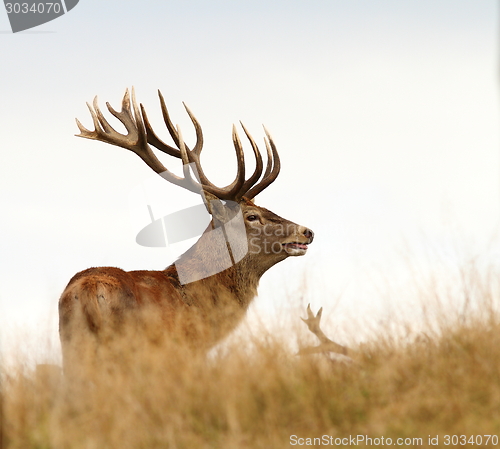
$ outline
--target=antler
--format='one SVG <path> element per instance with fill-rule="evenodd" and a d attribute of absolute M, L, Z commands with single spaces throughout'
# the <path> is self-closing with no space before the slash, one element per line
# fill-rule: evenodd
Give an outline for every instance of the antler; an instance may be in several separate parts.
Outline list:
<path fill-rule="evenodd" d="M 164 167 L 152 151 L 147 142 L 147 137 L 143 122 L 136 102 L 134 89 L 132 89 L 132 103 L 133 111 L 132 113 L 129 93 L 127 88 L 122 101 L 122 107 L 120 112 L 116 111 L 108 102 L 106 105 L 110 113 L 118 119 L 126 128 L 127 134 L 121 134 L 112 127 L 105 118 L 98 106 L 98 99 L 96 95 L 92 107 L 88 102 L 87 104 L 94 123 L 94 131 L 87 130 L 77 119 L 76 121 L 80 131 L 79 137 L 102 141 L 114 145 L 130 150 L 136 154 L 154 171 L 172 183 L 178 185 L 194 192 L 200 192 L 201 186 L 192 179 L 188 170 L 184 170 L 185 179 L 172 173 Z M 188 163 L 188 159 L 185 148 L 181 145 L 179 153 L 186 165 Z"/>
<path fill-rule="evenodd" d="M 312 347 L 301 348 L 298 353 L 298 355 L 313 354 L 313 353 L 332 352 L 339 353 L 345 355 L 349 352 L 348 348 L 334 342 L 327 337 L 320 328 L 320 324 L 323 308 L 321 307 L 315 317 L 315 315 L 311 312 L 310 303 L 307 308 L 308 319 L 301 318 L 306 324 L 308 328 L 313 334 L 317 336 L 320 342 L 320 345 Z"/>
<path fill-rule="evenodd" d="M 170 117 L 162 93 L 158 91 L 163 117 L 169 133 L 177 148 L 172 147 L 161 140 L 153 130 L 142 103 L 138 109 L 134 89 L 132 88 L 132 113 L 129 95 L 127 88 L 122 101 L 122 109 L 119 113 L 106 103 L 109 112 L 119 120 L 125 127 L 128 134 L 121 134 L 111 127 L 98 107 L 96 96 L 92 106 L 88 105 L 94 124 L 94 131 L 88 130 L 77 120 L 80 132 L 78 136 L 105 142 L 131 150 L 135 153 L 154 171 L 169 181 L 191 191 L 199 193 L 202 189 L 224 200 L 240 201 L 244 197 L 251 199 L 271 184 L 278 176 L 280 169 L 280 161 L 276 147 L 268 131 L 264 128 L 266 135 L 265 142 L 268 158 L 265 172 L 261 179 L 263 168 L 262 156 L 254 140 L 241 122 L 242 127 L 252 147 L 256 162 L 255 170 L 249 178 L 245 181 L 245 162 L 243 148 L 235 127 L 233 124 L 232 136 L 237 158 L 237 175 L 233 182 L 225 187 L 216 187 L 205 175 L 201 165 L 200 158 L 203 145 L 203 136 L 200 124 L 186 105 L 184 106 L 194 126 L 196 134 L 196 143 L 192 150 L 185 144 L 179 127 L 174 127 Z M 166 169 L 153 152 L 150 145 L 165 153 L 181 159 L 184 166 L 184 179 Z M 199 184 L 191 176 L 188 164 L 193 164 Z"/>

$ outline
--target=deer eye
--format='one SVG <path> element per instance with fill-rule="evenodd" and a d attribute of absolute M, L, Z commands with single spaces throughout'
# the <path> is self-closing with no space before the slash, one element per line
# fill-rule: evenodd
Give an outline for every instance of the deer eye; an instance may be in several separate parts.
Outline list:
<path fill-rule="evenodd" d="M 254 221 L 258 220 L 258 216 L 256 215 L 250 215 L 246 217 L 247 221 Z"/>

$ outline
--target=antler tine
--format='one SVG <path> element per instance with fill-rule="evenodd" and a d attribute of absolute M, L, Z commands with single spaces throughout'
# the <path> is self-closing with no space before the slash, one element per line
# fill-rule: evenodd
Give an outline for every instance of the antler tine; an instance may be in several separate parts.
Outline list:
<path fill-rule="evenodd" d="M 198 176 L 203 186 L 209 186 L 214 192 L 219 188 L 213 184 L 204 173 L 203 169 L 201 165 L 200 157 L 203 146 L 203 135 L 201 126 L 194 115 L 185 103 L 183 102 L 184 107 L 192 122 L 195 129 L 196 135 L 196 143 L 192 151 L 188 152 L 189 159 L 191 163 L 194 163 L 198 172 Z"/>
<path fill-rule="evenodd" d="M 307 326 L 311 332 L 315 334 L 319 338 L 321 342 L 328 340 L 324 335 L 320 328 L 320 322 L 322 314 L 323 308 L 321 307 L 316 315 L 311 311 L 310 304 L 308 304 L 307 311 L 308 319 L 301 318 L 302 320 Z"/>
<path fill-rule="evenodd" d="M 164 120 L 166 126 L 173 140 L 177 147 L 180 145 L 179 138 L 177 131 L 172 122 L 169 115 L 164 98 L 160 90 L 158 90 L 158 94 L 160 101 L 162 113 Z M 187 146 L 185 147 L 189 150 Z M 176 156 L 179 157 L 181 156 Z"/>
<path fill-rule="evenodd" d="M 154 131 L 147 116 L 146 110 L 142 104 L 140 106 L 147 134 L 148 142 L 149 143 L 161 151 L 175 157 L 181 158 L 181 154 L 179 149 L 180 145 L 180 141 L 177 129 L 175 127 L 172 122 L 162 94 L 159 89 L 158 92 L 163 118 L 171 137 L 178 148 L 175 148 L 167 144 L 160 139 Z M 195 126 L 197 137 L 197 142 L 194 151 L 199 154 L 203 141 L 201 128 L 188 109 L 188 113 Z M 191 152 L 184 141 L 184 145 L 189 155 Z"/>
<path fill-rule="evenodd" d="M 270 174 L 272 167 L 272 152 L 268 141 L 265 137 L 264 139 L 265 147 L 266 147 L 267 161 L 265 173 L 264 172 L 263 179 L 265 179 Z"/>
<path fill-rule="evenodd" d="M 183 104 L 195 128 L 196 136 L 197 140 L 192 152 L 193 153 L 199 157 L 201 153 L 203 146 L 203 135 L 201 126 L 198 121 L 194 115 L 185 103 L 183 101 Z"/>
<path fill-rule="evenodd" d="M 153 154 L 150 149 L 147 143 L 147 137 L 146 132 L 142 118 L 141 114 L 138 107 L 135 95 L 135 90 L 132 86 L 132 104 L 134 116 L 130 113 L 130 104 L 128 104 L 128 116 L 133 124 L 131 117 L 135 117 L 135 121 L 136 129 L 138 137 L 138 143 L 141 149 L 148 150 L 152 154 Z"/>
<path fill-rule="evenodd" d="M 308 319 L 314 318 L 314 315 L 310 307 L 310 303 L 309 303 L 306 310 L 308 317 Z M 307 319 L 300 318 L 305 322 L 306 322 Z"/>
<path fill-rule="evenodd" d="M 255 183 L 260 177 L 262 173 L 263 168 L 263 164 L 262 157 L 257 145 L 252 137 L 242 122 L 240 120 L 240 123 L 252 147 L 256 160 L 256 164 L 254 172 L 249 179 L 245 181 L 241 189 L 242 196 L 244 196 L 246 193 Z"/>
<path fill-rule="evenodd" d="M 97 140 L 97 131 L 100 130 L 100 125 L 98 120 L 92 108 L 88 102 L 86 104 L 93 120 L 95 131 L 91 131 L 83 126 L 79 120 L 77 118 L 75 119 L 78 127 L 80 131 L 80 134 L 76 134 L 75 136 L 80 137 Z"/>
<path fill-rule="evenodd" d="M 197 186 L 197 192 L 201 194 L 202 186 L 192 179 L 191 174 L 190 168 L 190 164 L 187 150 L 184 141 L 182 137 L 182 133 L 179 125 L 176 125 L 176 129 L 180 144 L 179 146 L 181 157 L 183 164 L 183 170 L 184 178 L 185 182 Z"/>
<path fill-rule="evenodd" d="M 178 149 L 171 146 L 163 142 L 156 134 L 152 128 L 148 118 L 144 107 L 141 102 L 140 106 L 143 119 L 147 135 L 148 143 L 152 145 L 165 153 L 175 157 L 180 157 L 180 152 Z"/>
<path fill-rule="evenodd" d="M 266 188 L 273 182 L 274 182 L 278 175 L 281 167 L 279 155 L 273 140 L 268 131 L 264 126 L 264 128 L 267 138 L 265 141 L 268 157 L 268 159 L 265 173 L 261 181 L 248 191 L 245 196 L 249 199 L 252 199 L 256 196 Z"/>
<path fill-rule="evenodd" d="M 134 138 L 138 137 L 136 132 L 136 121 L 135 121 L 130 108 L 130 98 L 128 89 L 126 89 L 124 96 L 122 100 L 122 110 L 119 112 L 114 109 L 107 101 L 106 104 L 109 112 L 119 120 L 125 127 L 129 136 Z M 99 121 L 103 127 L 105 131 L 109 133 L 114 130 L 109 124 L 103 115 L 98 107 L 97 102 L 97 95 L 94 100 L 94 108 L 97 114 Z M 134 90 L 132 90 L 133 96 L 135 95 Z"/>
<path fill-rule="evenodd" d="M 243 148 L 236 129 L 236 127 L 233 123 L 232 132 L 232 137 L 234 146 L 237 158 L 237 173 L 235 179 L 231 184 L 226 187 L 222 189 L 227 199 L 235 199 L 238 201 L 241 197 L 241 189 L 245 181 L 245 164 Z"/>
<path fill-rule="evenodd" d="M 176 128 L 176 130 L 178 135 L 180 139 L 180 144 L 179 149 L 182 161 L 184 166 L 188 165 L 190 162 L 189 160 L 187 151 L 184 140 L 182 139 L 182 135 L 181 130 L 179 125 L 177 123 Z M 189 169 L 188 172 L 189 174 Z"/>

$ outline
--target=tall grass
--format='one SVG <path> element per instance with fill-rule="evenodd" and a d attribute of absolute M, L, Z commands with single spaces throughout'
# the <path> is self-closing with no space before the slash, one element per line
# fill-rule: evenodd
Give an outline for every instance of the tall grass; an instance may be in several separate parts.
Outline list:
<path fill-rule="evenodd" d="M 255 339 L 235 342 L 208 357 L 194 354 L 166 342 L 154 345 L 123 340 L 112 346 L 86 379 L 63 380 L 57 370 L 49 366 L 4 368 L 1 389 L 3 448 L 232 448 L 278 448 L 316 445 L 346 447 L 356 442 L 358 447 L 375 447 L 390 444 L 405 447 L 447 447 L 446 441 L 467 442 L 466 446 L 498 442 L 486 435 L 500 435 L 500 316 L 494 306 L 498 301 L 494 278 L 471 272 L 466 276 L 468 293 L 475 291 L 475 304 L 451 315 L 449 307 L 433 317 L 427 329 L 396 336 L 381 330 L 369 341 L 356 347 L 356 364 L 332 363 L 324 356 L 298 357 L 289 349 L 289 341 L 267 334 Z M 456 289 L 450 290 L 463 297 L 465 288 Z M 431 302 L 424 300 L 428 315 Z M 426 294 L 436 296 L 431 288 Z"/>

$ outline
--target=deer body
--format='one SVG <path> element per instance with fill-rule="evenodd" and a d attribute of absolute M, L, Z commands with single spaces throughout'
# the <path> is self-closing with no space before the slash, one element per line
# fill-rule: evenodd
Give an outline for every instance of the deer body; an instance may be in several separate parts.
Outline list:
<path fill-rule="evenodd" d="M 65 366 L 78 360 L 78 344 L 88 336 L 99 343 L 100 336 L 119 331 L 127 320 L 138 319 L 148 330 L 153 320 L 167 334 L 193 348 L 207 350 L 234 329 L 244 316 L 249 304 L 256 295 L 260 278 L 272 266 L 290 256 L 304 255 L 313 238 L 312 231 L 282 218 L 270 211 L 254 204 L 252 198 L 274 181 L 279 171 L 279 158 L 271 138 L 266 143 L 268 158 L 267 169 L 258 184 L 263 168 L 262 159 L 257 147 L 245 129 L 255 154 L 256 166 L 254 173 L 249 179 L 245 179 L 243 153 L 237 135 L 233 129 L 233 139 L 238 158 L 238 174 L 234 182 L 226 188 L 215 187 L 204 175 L 199 160 L 202 139 L 201 128 L 188 109 L 189 114 L 197 132 L 197 143 L 193 150 L 187 149 L 179 130 L 173 127 L 160 94 L 164 118 L 171 135 L 179 150 L 165 144 L 153 133 L 141 104 L 142 115 L 133 97 L 134 115 L 131 110 L 127 91 L 120 112 L 116 112 L 108 105 L 110 112 L 122 121 L 128 132 L 127 136 L 119 134 L 106 122 L 95 101 L 93 110 L 89 105 L 96 131 L 88 131 L 80 125 L 81 136 L 107 142 L 134 151 L 155 171 L 171 182 L 194 191 L 201 192 L 212 221 L 197 243 L 173 264 L 161 271 L 127 271 L 111 267 L 91 268 L 74 275 L 59 300 L 60 335 Z M 192 179 L 188 170 L 184 169 L 184 178 L 180 178 L 166 170 L 149 148 L 149 144 L 183 160 L 184 165 L 196 164 L 198 183 Z M 214 230 L 220 229 L 234 237 L 230 241 L 214 238 Z M 237 214 L 245 225 L 234 232 L 231 227 Z M 182 282 L 178 269 L 187 274 L 191 282 Z M 206 277 L 207 267 L 215 274 Z M 227 265 L 228 252 L 233 263 Z"/>

